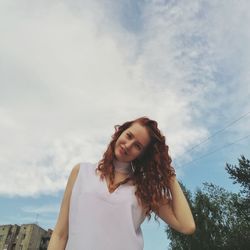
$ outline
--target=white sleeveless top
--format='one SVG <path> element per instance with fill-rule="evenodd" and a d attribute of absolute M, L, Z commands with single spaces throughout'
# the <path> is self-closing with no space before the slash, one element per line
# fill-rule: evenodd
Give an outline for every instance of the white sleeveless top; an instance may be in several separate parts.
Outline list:
<path fill-rule="evenodd" d="M 102 181 L 99 176 L 95 172 L 97 165 L 88 163 L 81 163 L 79 171 L 71 194 L 69 214 L 69 235 L 66 247 L 66 250 L 142 250 L 144 245 L 142 232 L 140 226 L 145 219 L 145 215 L 135 196 L 135 187 L 127 183 L 121 185 L 112 193 L 109 192 L 105 179 Z"/>

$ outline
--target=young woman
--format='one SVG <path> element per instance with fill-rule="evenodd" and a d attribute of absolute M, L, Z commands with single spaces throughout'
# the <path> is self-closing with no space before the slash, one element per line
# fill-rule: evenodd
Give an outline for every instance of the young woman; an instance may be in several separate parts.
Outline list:
<path fill-rule="evenodd" d="M 150 218 L 153 211 L 155 218 L 159 217 L 171 227 L 184 234 L 192 234 L 195 229 L 195 224 L 187 201 L 176 178 L 174 169 L 171 165 L 171 159 L 168 153 L 168 147 L 165 142 L 165 138 L 157 127 L 157 122 L 146 117 L 142 117 L 135 120 L 126 122 L 120 126 L 115 126 L 116 130 L 106 151 L 98 164 L 92 164 L 82 163 L 75 166 L 70 174 L 62 202 L 58 219 L 47 250 L 143 250 L 143 238 L 140 226 L 146 217 Z"/>

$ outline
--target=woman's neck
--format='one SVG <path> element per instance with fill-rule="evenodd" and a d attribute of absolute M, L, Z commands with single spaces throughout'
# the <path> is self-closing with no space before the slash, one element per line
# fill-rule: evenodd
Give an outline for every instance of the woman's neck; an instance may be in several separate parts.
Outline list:
<path fill-rule="evenodd" d="M 115 169 L 116 172 L 123 174 L 130 174 L 132 171 L 131 163 L 129 162 L 125 162 L 119 161 L 116 159 L 113 160 L 113 165 Z"/>

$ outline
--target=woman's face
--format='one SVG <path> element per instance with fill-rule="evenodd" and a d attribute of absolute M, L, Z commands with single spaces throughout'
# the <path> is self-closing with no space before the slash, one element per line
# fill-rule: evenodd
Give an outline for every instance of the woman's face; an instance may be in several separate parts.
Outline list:
<path fill-rule="evenodd" d="M 115 156 L 119 161 L 126 162 L 130 162 L 134 160 L 143 153 L 150 141 L 150 137 L 148 132 L 146 128 L 138 123 L 134 123 L 120 135 L 115 144 Z"/>

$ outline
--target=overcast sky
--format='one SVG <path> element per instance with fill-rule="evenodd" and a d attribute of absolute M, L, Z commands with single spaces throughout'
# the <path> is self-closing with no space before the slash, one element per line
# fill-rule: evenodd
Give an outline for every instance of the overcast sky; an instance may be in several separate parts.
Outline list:
<path fill-rule="evenodd" d="M 191 170 L 191 166 L 185 164 L 220 147 L 250 135 L 250 116 L 246 114 L 250 111 L 250 47 L 249 16 L 250 2 L 246 0 L 232 1 L 207 0 L 177 1 L 128 1 L 97 1 L 15 0 L 0 0 L 0 171 L 0 195 L 4 197 L 21 198 L 25 199 L 42 195 L 56 195 L 64 189 L 69 173 L 73 166 L 79 162 L 97 162 L 101 157 L 114 132 L 114 125 L 142 116 L 147 116 L 158 121 L 159 127 L 166 136 L 178 175 L 185 180 Z M 237 147 L 225 154 L 232 161 L 242 153 L 249 152 L 249 137 L 237 143 Z M 216 140 L 209 140 L 198 147 L 191 153 L 186 152 L 243 115 L 245 115 L 240 121 L 231 126 Z M 43 209 L 54 212 L 58 209 L 58 205 L 51 203 Z M 202 183 L 201 179 L 197 174 L 195 183 Z M 226 160 L 217 156 L 214 162 Z M 28 204 L 22 211 L 29 210 Z M 202 171 L 202 166 L 194 171 Z"/>

